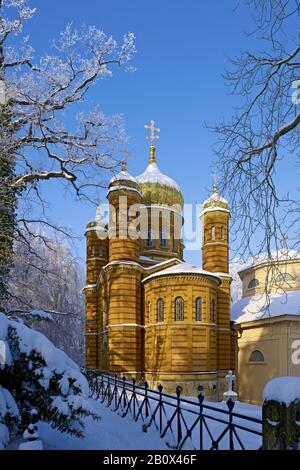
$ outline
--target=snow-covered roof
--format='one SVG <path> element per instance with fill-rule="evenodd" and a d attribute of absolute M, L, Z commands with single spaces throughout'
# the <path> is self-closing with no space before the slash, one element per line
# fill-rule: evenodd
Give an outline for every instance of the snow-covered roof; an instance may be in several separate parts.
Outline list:
<path fill-rule="evenodd" d="M 210 197 L 206 200 L 204 204 L 206 203 L 213 202 L 217 202 L 215 203 L 222 202 L 225 204 L 228 204 L 228 201 L 224 198 L 216 191 L 214 191 Z"/>
<path fill-rule="evenodd" d="M 247 322 L 285 315 L 291 315 L 300 316 L 300 290 L 295 290 L 284 293 L 278 293 L 270 294 L 268 300 L 265 293 L 259 294 L 252 296 L 242 298 L 231 305 L 231 320 L 240 323 Z"/>
<path fill-rule="evenodd" d="M 107 227 L 106 226 L 108 222 L 107 220 L 103 220 L 98 210 L 96 212 L 95 218 L 88 222 L 87 227 L 87 231 L 107 231 Z"/>
<path fill-rule="evenodd" d="M 123 170 L 117 174 L 110 180 L 110 184 L 111 184 L 117 181 L 130 181 L 135 183 L 137 182 L 135 178 L 126 170 Z"/>
<path fill-rule="evenodd" d="M 156 183 L 168 186 L 173 188 L 180 192 L 181 192 L 181 190 L 178 184 L 171 178 L 162 173 L 158 166 L 156 162 L 151 162 L 147 167 L 145 171 L 140 175 L 136 177 L 136 181 L 140 184 L 147 183 Z"/>
<path fill-rule="evenodd" d="M 269 254 L 267 253 L 263 253 L 259 255 L 251 257 L 248 261 L 245 262 L 245 266 L 238 273 L 242 273 L 253 267 L 269 262 L 281 262 L 295 260 L 300 259 L 300 252 L 293 250 L 282 249 L 282 250 L 273 251 Z"/>
<path fill-rule="evenodd" d="M 159 261 L 149 257 L 148 256 L 140 255 L 139 258 L 139 260 L 143 261 L 147 261 L 148 263 L 148 261 L 154 263 L 158 263 Z"/>
<path fill-rule="evenodd" d="M 216 275 L 210 272 L 201 269 L 191 264 L 184 262 L 178 264 L 169 268 L 164 269 L 145 278 L 144 281 L 148 281 L 150 279 L 157 277 L 175 275 L 196 275 L 208 277 L 215 281 L 219 284 L 221 283 L 221 279 Z"/>
<path fill-rule="evenodd" d="M 220 210 L 229 213 L 229 208 L 228 201 L 219 194 L 216 188 L 214 188 L 214 190 L 210 197 L 204 201 L 203 205 L 203 209 L 201 213 L 201 216 L 207 212 L 211 211 Z"/>
<path fill-rule="evenodd" d="M 141 195 L 140 191 L 137 189 L 133 187 L 120 184 L 119 184 L 115 186 L 111 186 L 108 191 L 107 194 L 108 196 L 111 193 L 115 191 L 123 190 L 135 192 Z"/>

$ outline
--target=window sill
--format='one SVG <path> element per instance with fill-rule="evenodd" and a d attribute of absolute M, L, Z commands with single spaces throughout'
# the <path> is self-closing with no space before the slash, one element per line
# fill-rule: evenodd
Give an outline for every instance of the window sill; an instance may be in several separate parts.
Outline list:
<path fill-rule="evenodd" d="M 247 364 L 250 365 L 267 365 L 267 362 L 263 362 L 259 361 L 255 362 L 256 361 L 248 361 Z"/>

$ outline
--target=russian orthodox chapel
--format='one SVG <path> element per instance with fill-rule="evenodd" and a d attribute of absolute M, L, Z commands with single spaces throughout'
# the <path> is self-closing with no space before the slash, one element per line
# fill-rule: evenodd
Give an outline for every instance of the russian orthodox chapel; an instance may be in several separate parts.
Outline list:
<path fill-rule="evenodd" d="M 230 288 L 231 278 L 228 272 L 229 246 L 228 229 L 230 212 L 227 201 L 219 195 L 216 184 L 210 197 L 204 202 L 201 214 L 202 232 L 202 269 L 184 261 L 184 246 L 181 237 L 183 222 L 183 193 L 175 181 L 162 173 L 157 164 L 154 142 L 156 129 L 152 120 L 149 128 L 151 132 L 150 158 L 146 170 L 140 176 L 132 177 L 123 163 L 122 171 L 110 180 L 107 196 L 110 207 L 109 221 L 105 223 L 98 215 L 86 227 L 87 262 L 86 309 L 86 367 L 147 381 L 150 387 L 155 387 L 161 382 L 165 391 L 174 392 L 177 385 L 181 386 L 185 395 L 194 395 L 203 389 L 207 399 L 216 400 L 221 399 L 225 386 L 225 376 L 229 369 L 234 369 L 234 339 L 230 321 Z M 144 222 L 143 232 L 136 218 L 137 211 Z"/>

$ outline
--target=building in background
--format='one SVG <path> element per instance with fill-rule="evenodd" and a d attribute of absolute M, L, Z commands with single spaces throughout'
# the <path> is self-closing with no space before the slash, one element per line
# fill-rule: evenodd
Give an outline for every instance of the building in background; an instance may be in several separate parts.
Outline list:
<path fill-rule="evenodd" d="M 232 305 L 231 318 L 235 323 L 235 328 L 237 333 L 238 391 L 240 400 L 261 405 L 263 388 L 270 379 L 280 376 L 300 376 L 300 257 L 298 253 L 281 251 L 273 257 L 278 260 L 272 264 L 266 260 L 262 259 L 254 265 L 239 272 L 243 287 L 243 297 Z"/>
<path fill-rule="evenodd" d="M 176 182 L 161 172 L 156 161 L 155 148 L 153 144 L 154 126 L 151 122 L 151 142 L 149 163 L 144 173 L 136 178 L 129 174 L 124 164 L 121 172 L 111 180 L 108 190 L 110 213 L 108 224 L 97 218 L 88 224 L 86 229 L 87 251 L 86 322 L 86 367 L 146 380 L 152 388 L 162 383 L 166 391 L 174 392 L 177 385 L 181 386 L 185 395 L 198 394 L 200 386 L 208 399 L 217 400 L 221 398 L 225 387 L 225 374 L 233 367 L 232 331 L 230 324 L 230 288 L 231 278 L 228 272 L 228 260 L 229 244 L 228 227 L 230 215 L 228 204 L 218 193 L 216 185 L 210 198 L 205 201 L 201 215 L 203 231 L 202 250 L 202 269 L 183 261 L 182 222 L 183 195 Z M 133 205 L 147 221 L 146 236 L 136 237 Z M 169 219 L 169 228 L 163 225 Z"/>

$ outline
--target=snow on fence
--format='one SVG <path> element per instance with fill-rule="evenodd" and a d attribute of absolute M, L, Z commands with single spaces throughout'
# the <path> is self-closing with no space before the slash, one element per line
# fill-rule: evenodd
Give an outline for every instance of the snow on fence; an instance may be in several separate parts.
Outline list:
<path fill-rule="evenodd" d="M 212 404 L 204 401 L 204 396 L 201 392 L 196 399 L 181 397 L 181 387 L 176 387 L 176 396 L 164 393 L 162 384 L 155 390 L 149 389 L 146 381 L 143 386 L 137 385 L 135 380 L 127 381 L 124 376 L 122 380 L 116 376 L 102 375 L 93 380 L 91 387 L 91 394 L 94 399 L 98 399 L 109 408 L 124 418 L 128 417 L 142 424 L 142 431 L 146 433 L 149 427 L 155 427 L 165 441 L 167 446 L 172 449 L 213 450 L 250 450 L 262 448 L 262 420 L 256 417 L 247 415 L 234 411 L 236 403 L 230 399 L 226 403 L 216 403 Z"/>

